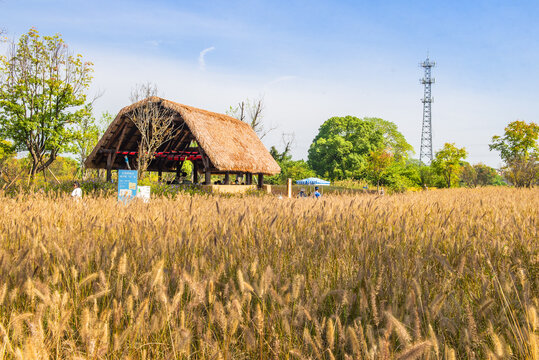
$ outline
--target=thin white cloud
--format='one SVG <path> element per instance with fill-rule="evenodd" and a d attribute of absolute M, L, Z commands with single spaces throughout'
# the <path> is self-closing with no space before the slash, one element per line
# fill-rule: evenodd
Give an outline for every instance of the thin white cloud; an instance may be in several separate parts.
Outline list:
<path fill-rule="evenodd" d="M 281 76 L 276 78 L 265 84 L 265 87 L 269 86 L 282 82 L 290 80 L 297 78 L 297 76 L 287 75 L 285 76 Z"/>
<path fill-rule="evenodd" d="M 205 55 L 209 52 L 214 50 L 216 48 L 213 46 L 210 47 L 205 49 L 200 52 L 198 61 L 200 70 L 205 70 L 206 65 L 205 60 Z"/>
<path fill-rule="evenodd" d="M 145 43 L 153 47 L 159 47 L 163 41 L 161 40 L 151 40 L 149 41 L 145 41 Z"/>

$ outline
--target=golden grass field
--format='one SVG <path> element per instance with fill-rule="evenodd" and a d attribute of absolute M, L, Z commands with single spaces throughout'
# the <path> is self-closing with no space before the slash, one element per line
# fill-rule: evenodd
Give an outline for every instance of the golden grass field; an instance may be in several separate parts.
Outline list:
<path fill-rule="evenodd" d="M 0 196 L 0 359 L 76 358 L 81 359 L 505 359 L 539 359 L 539 189 L 482 188 L 433 191 L 381 197 L 369 195 L 327 197 L 322 200 L 305 199 L 281 200 L 269 196 L 234 198 L 203 196 L 180 196 L 174 200 L 154 198 L 150 204 L 117 205 L 115 198 L 86 198 L 78 202 L 67 197 L 53 198 L 40 195 L 12 198 Z"/>

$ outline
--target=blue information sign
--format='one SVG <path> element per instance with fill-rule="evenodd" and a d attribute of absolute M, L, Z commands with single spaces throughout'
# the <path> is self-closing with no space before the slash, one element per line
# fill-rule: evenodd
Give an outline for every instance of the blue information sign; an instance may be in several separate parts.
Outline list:
<path fill-rule="evenodd" d="M 137 182 L 138 174 L 136 170 L 118 170 L 118 201 L 127 202 L 135 197 L 137 192 Z"/>

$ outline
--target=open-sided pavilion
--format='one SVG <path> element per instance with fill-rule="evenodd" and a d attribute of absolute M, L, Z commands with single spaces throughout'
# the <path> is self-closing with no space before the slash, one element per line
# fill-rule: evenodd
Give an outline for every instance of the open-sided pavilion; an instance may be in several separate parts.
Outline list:
<path fill-rule="evenodd" d="M 211 185 L 211 174 L 224 174 L 224 184 L 229 184 L 231 175 L 241 176 L 246 185 L 253 184 L 253 174 L 258 176 L 258 186 L 262 188 L 264 175 L 273 175 L 280 172 L 280 168 L 256 134 L 248 124 L 229 116 L 204 110 L 181 104 L 157 97 L 149 97 L 124 108 L 119 112 L 85 162 L 86 168 L 107 169 L 107 181 L 111 180 L 112 170 L 127 169 L 126 159 L 134 167 L 138 153 L 138 147 L 141 140 L 140 132 L 131 119 L 134 111 L 140 107 L 149 105 L 161 107 L 174 115 L 173 122 L 176 135 L 158 148 L 148 166 L 148 171 L 157 171 L 160 179 L 163 172 L 176 172 L 179 178 L 184 161 L 191 161 L 193 165 L 193 183 L 199 183 L 198 174 L 204 174 L 203 184 Z"/>

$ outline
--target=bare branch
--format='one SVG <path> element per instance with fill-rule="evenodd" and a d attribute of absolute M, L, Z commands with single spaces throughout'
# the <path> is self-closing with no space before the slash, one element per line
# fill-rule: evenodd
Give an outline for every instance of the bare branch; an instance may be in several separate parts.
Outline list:
<path fill-rule="evenodd" d="M 157 85 L 153 83 L 149 82 L 148 82 L 140 84 L 136 84 L 134 88 L 132 90 L 129 98 L 132 103 L 139 101 L 152 96 L 158 96 L 158 92 Z"/>
<path fill-rule="evenodd" d="M 139 131 L 141 136 L 139 147 L 137 162 L 139 177 L 143 176 L 151 161 L 154 157 L 154 154 L 160 146 L 176 137 L 177 134 L 183 129 L 184 123 L 182 122 L 179 126 L 175 126 L 176 113 L 163 107 L 160 102 L 156 102 L 148 101 L 146 104 L 135 109 L 130 113 L 130 118 L 133 122 Z M 144 94 L 143 96 L 156 92 L 157 88 L 148 86 L 140 91 L 140 87 L 131 93 L 134 100 L 133 94 L 138 95 Z"/>
<path fill-rule="evenodd" d="M 259 137 L 261 139 L 265 137 L 269 133 L 277 128 L 276 126 L 270 126 L 267 130 L 264 126 L 263 117 L 264 107 L 264 101 L 262 96 L 260 98 L 252 100 L 252 101 L 248 99 L 239 103 L 237 107 L 233 108 L 231 107 L 227 112 L 228 115 L 234 117 L 240 121 L 248 123 L 255 132 Z"/>
<path fill-rule="evenodd" d="M 284 145 L 283 156 L 289 155 L 289 154 L 295 144 L 295 133 L 282 133 L 282 141 Z"/>

